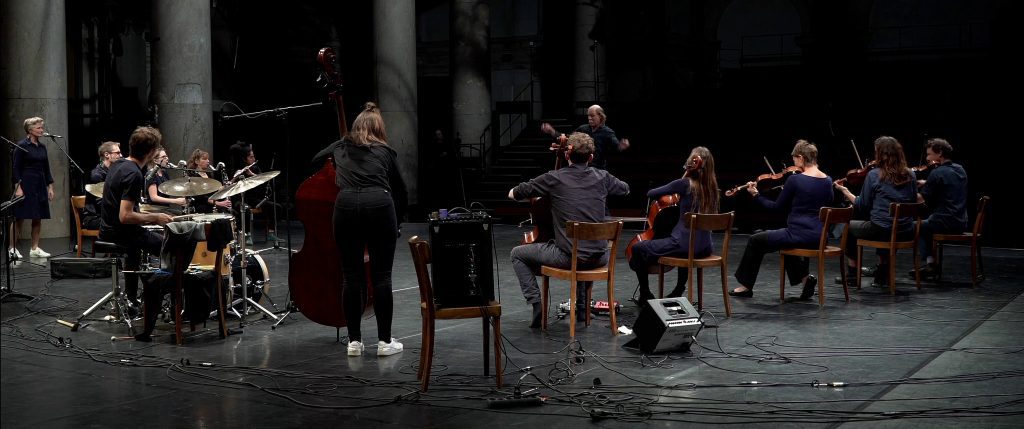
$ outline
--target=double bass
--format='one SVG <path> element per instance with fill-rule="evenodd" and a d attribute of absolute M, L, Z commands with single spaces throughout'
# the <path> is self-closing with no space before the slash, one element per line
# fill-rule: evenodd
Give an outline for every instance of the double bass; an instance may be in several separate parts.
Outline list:
<path fill-rule="evenodd" d="M 343 303 L 343 276 L 340 253 L 334 239 L 332 222 L 334 203 L 340 189 L 335 182 L 335 170 L 333 159 L 328 158 L 320 169 L 300 185 L 295 195 L 296 215 L 303 225 L 305 234 L 302 248 L 292 256 L 289 269 L 289 283 L 291 294 L 297 308 L 310 320 L 320 324 L 340 328 L 347 325 Z M 323 48 L 319 51 L 317 59 L 322 69 L 318 82 L 322 84 L 335 104 L 338 118 L 339 136 L 344 137 L 348 132 L 341 93 L 340 78 L 334 67 L 336 56 L 331 48 Z M 371 305 L 372 296 L 368 289 L 367 308 Z M 368 260 L 364 258 L 364 262 L 368 268 Z"/>
<path fill-rule="evenodd" d="M 668 237 L 679 220 L 679 210 L 678 203 L 681 198 L 679 194 L 672 194 L 663 196 L 653 201 L 648 208 L 647 221 L 644 231 L 636 235 L 628 244 L 625 251 L 627 260 L 632 259 L 632 249 L 635 244 L 642 241 Z M 683 175 L 684 179 L 692 172 L 700 169 L 703 165 L 703 159 L 699 156 L 694 156 L 692 160 L 687 164 Z M 658 266 L 652 266 L 647 268 L 649 274 L 658 273 Z M 668 266 L 666 270 L 670 270 L 674 267 Z"/>

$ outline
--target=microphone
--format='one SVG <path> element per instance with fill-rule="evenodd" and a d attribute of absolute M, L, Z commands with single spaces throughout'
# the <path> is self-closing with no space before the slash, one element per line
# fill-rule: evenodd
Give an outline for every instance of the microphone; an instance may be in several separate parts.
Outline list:
<path fill-rule="evenodd" d="M 218 162 L 214 169 L 215 170 L 222 170 L 226 167 L 224 163 L 222 162 Z"/>
<path fill-rule="evenodd" d="M 178 168 L 183 169 L 187 167 L 187 162 L 184 160 L 179 160 L 177 164 Z"/>
<path fill-rule="evenodd" d="M 44 138 L 45 137 L 56 138 L 63 138 L 63 136 L 51 134 L 49 133 L 43 133 Z"/>

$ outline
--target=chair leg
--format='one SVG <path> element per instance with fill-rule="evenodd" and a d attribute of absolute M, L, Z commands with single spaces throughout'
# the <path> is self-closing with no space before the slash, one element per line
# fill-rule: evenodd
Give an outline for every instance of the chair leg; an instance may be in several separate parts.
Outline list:
<path fill-rule="evenodd" d="M 489 370 L 490 362 L 489 364 L 490 350 L 490 325 L 489 327 L 490 317 L 481 317 L 482 327 L 482 335 L 483 341 L 482 341 L 484 369 L 484 375 L 487 376 L 489 375 Z"/>
<path fill-rule="evenodd" d="M 818 261 L 818 277 L 819 279 L 817 287 L 818 287 L 819 305 L 820 307 L 824 307 L 825 303 L 824 294 L 825 289 L 824 288 L 825 279 L 824 275 L 825 269 L 825 259 L 824 255 L 819 252 Z"/>
<path fill-rule="evenodd" d="M 850 302 L 850 298 L 848 286 L 847 271 L 848 264 L 846 263 L 844 254 L 840 254 L 838 258 L 839 265 L 842 282 L 843 289 L 846 301 L 846 302 Z M 823 280 L 822 278 L 819 282 L 819 287 L 824 287 L 822 284 Z"/>
<path fill-rule="evenodd" d="M 978 262 L 977 253 L 977 248 L 972 242 L 971 247 L 971 287 L 974 288 L 976 287 L 977 277 L 977 266 Z"/>
<path fill-rule="evenodd" d="M 422 381 L 424 374 L 424 367 L 426 364 L 426 354 L 429 348 L 427 343 L 429 339 L 428 331 L 429 327 L 428 320 L 428 315 L 424 312 L 421 316 L 421 351 L 419 361 L 419 367 L 417 371 L 417 380 Z"/>
<path fill-rule="evenodd" d="M 570 308 L 569 311 L 569 316 L 570 338 L 575 338 L 576 307 L 576 303 L 577 283 L 573 277 L 570 280 L 569 292 L 570 290 L 569 299 Z"/>
<path fill-rule="evenodd" d="M 541 321 L 541 326 L 542 330 L 547 330 L 548 308 L 549 294 L 549 277 L 543 276 L 542 280 L 541 293 L 541 305 L 542 310 Z"/>
<path fill-rule="evenodd" d="M 863 253 L 863 246 L 858 246 L 856 263 L 855 272 L 855 280 L 858 290 L 861 289 L 861 272 Z"/>
<path fill-rule="evenodd" d="M 721 271 L 722 284 L 723 292 L 723 298 L 727 317 L 731 317 L 731 306 L 730 299 L 728 293 L 728 276 L 726 270 L 724 262 L 720 267 Z"/>
<path fill-rule="evenodd" d="M 82 253 L 82 248 L 83 242 L 81 232 L 80 230 L 77 235 L 77 238 L 76 257 L 81 257 Z"/>
<path fill-rule="evenodd" d="M 919 292 L 921 289 L 920 274 L 918 256 L 918 246 L 915 241 L 912 252 L 916 286 Z"/>
<path fill-rule="evenodd" d="M 895 249 L 889 249 L 889 273 L 888 278 L 890 291 L 891 295 L 896 296 L 895 273 L 895 269 L 896 254 Z"/>
<path fill-rule="evenodd" d="M 784 291 L 785 287 L 785 256 L 780 252 L 779 257 L 780 255 L 780 303 L 785 303 L 785 295 Z"/>
<path fill-rule="evenodd" d="M 659 263 L 659 278 L 658 276 L 659 292 L 658 297 L 659 299 L 664 298 L 664 284 L 665 270 L 665 266 Z M 691 296 L 692 299 L 692 293 Z"/>
<path fill-rule="evenodd" d="M 698 311 L 702 311 L 703 301 L 703 268 L 696 268 L 697 272 L 698 304 Z"/>
<path fill-rule="evenodd" d="M 609 278 L 608 285 L 608 304 L 610 321 L 612 333 L 613 337 L 617 335 L 618 331 L 614 289 L 614 278 Z M 588 313 L 588 320 L 589 318 L 589 311 Z"/>
<path fill-rule="evenodd" d="M 501 388 L 503 384 L 502 349 L 502 344 L 500 324 L 500 316 L 495 316 L 491 319 L 493 320 L 494 342 L 494 347 L 496 379 L 497 388 Z"/>
<path fill-rule="evenodd" d="M 429 384 L 434 350 L 434 339 L 435 323 L 431 318 L 428 322 L 430 327 L 423 333 L 429 338 L 424 340 L 425 348 L 421 351 L 422 355 L 421 357 L 424 362 L 421 366 L 423 372 L 423 376 L 421 380 L 421 391 L 426 392 Z"/>

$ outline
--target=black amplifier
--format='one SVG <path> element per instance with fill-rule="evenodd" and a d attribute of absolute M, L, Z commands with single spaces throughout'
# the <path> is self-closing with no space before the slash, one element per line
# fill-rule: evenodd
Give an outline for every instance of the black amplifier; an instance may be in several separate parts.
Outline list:
<path fill-rule="evenodd" d="M 486 305 L 489 301 L 494 299 L 492 225 L 490 216 L 483 212 L 451 214 L 443 218 L 434 218 L 429 220 L 429 239 L 431 247 L 432 265 L 432 283 L 436 303 L 443 307 L 454 307 Z"/>
<path fill-rule="evenodd" d="M 702 323 L 698 313 L 686 298 L 649 299 L 641 310 L 633 327 L 635 338 L 624 344 L 624 348 L 636 348 L 647 354 L 675 350 L 686 351 L 702 327 Z"/>

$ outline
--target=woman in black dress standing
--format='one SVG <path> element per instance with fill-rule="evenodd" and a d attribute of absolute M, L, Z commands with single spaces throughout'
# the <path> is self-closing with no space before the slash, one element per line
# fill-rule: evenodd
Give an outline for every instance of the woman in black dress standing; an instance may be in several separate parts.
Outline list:
<path fill-rule="evenodd" d="M 24 195 L 25 199 L 14 208 L 16 223 L 15 233 L 9 251 L 11 258 L 21 258 L 22 256 L 16 247 L 17 235 L 21 228 L 23 220 L 31 218 L 31 241 L 30 257 L 46 258 L 51 255 L 39 248 L 41 220 L 50 218 L 49 202 L 54 198 L 53 178 L 50 170 L 46 147 L 38 140 L 45 135 L 43 118 L 33 117 L 24 120 L 24 129 L 28 135 L 17 144 L 22 150 L 14 150 L 13 175 L 15 184 L 15 196 Z"/>

